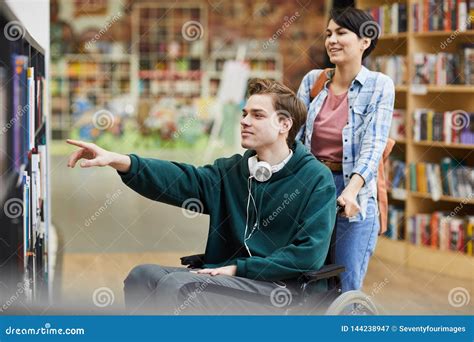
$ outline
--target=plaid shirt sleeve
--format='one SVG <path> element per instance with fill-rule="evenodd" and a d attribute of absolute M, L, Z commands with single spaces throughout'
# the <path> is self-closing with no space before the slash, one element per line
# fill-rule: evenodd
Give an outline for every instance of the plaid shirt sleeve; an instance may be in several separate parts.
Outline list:
<path fill-rule="evenodd" d="M 310 103 L 310 93 L 317 76 L 321 70 L 316 69 L 307 73 L 304 77 L 301 83 L 297 93 L 297 97 L 303 102 L 307 110 L 309 111 Z M 296 136 L 296 140 L 300 140 L 303 141 L 305 128 L 306 126 L 306 122 L 300 129 Z"/>
<path fill-rule="evenodd" d="M 361 146 L 358 160 L 350 175 L 359 174 L 367 184 L 373 179 L 377 172 L 380 159 L 382 156 L 388 139 L 394 106 L 395 91 L 393 82 L 388 76 L 383 77 L 379 77 L 374 91 L 380 90 L 380 94 L 377 99 L 377 101 L 373 108 L 373 113 L 361 142 Z"/>

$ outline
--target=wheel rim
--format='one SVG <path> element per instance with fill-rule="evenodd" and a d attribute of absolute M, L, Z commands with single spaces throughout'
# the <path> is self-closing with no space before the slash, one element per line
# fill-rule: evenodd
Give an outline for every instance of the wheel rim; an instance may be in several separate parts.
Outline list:
<path fill-rule="evenodd" d="M 377 308 L 369 296 L 360 291 L 349 291 L 340 295 L 329 307 L 326 312 L 326 315 L 339 315 L 343 314 L 352 315 L 378 315 L 378 311 Z"/>

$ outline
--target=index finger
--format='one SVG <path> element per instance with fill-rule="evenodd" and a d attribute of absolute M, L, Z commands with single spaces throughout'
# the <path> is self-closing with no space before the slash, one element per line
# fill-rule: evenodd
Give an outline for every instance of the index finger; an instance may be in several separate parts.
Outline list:
<path fill-rule="evenodd" d="M 90 147 L 88 143 L 81 141 L 70 139 L 66 139 L 66 142 L 69 144 L 74 145 L 79 147 L 88 148 Z"/>

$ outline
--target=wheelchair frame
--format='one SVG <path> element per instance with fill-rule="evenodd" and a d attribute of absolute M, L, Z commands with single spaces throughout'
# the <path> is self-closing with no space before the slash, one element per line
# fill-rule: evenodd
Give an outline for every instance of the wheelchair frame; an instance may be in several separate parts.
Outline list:
<path fill-rule="evenodd" d="M 298 311 L 306 314 L 310 314 L 314 313 L 318 314 L 335 315 L 347 314 L 356 315 L 378 315 L 379 311 L 369 296 L 359 290 L 342 293 L 340 274 L 345 271 L 345 266 L 334 264 L 335 256 L 335 247 L 336 229 L 337 223 L 331 236 L 331 241 L 329 251 L 324 265 L 319 270 L 303 273 L 297 279 L 298 288 L 301 289 L 297 302 L 283 308 L 282 314 L 298 314 Z M 204 254 L 197 254 L 195 255 L 181 257 L 181 264 L 190 268 L 201 268 L 204 264 Z M 327 280 L 328 290 L 324 292 L 309 293 L 310 285 L 323 280 Z M 271 303 L 269 296 L 260 295 L 250 296 L 257 302 L 267 305 Z M 338 213 L 343 209 L 338 206 L 337 211 Z M 229 292 L 229 296 L 235 297 L 237 296 Z M 208 290 L 212 291 L 212 287 Z"/>

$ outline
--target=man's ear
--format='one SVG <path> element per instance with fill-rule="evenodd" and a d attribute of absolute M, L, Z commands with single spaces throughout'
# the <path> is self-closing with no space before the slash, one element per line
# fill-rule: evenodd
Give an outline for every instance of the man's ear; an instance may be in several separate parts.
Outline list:
<path fill-rule="evenodd" d="M 287 117 L 283 117 L 281 120 L 281 126 L 280 133 L 284 133 L 289 131 L 291 128 L 293 124 L 292 119 Z"/>

